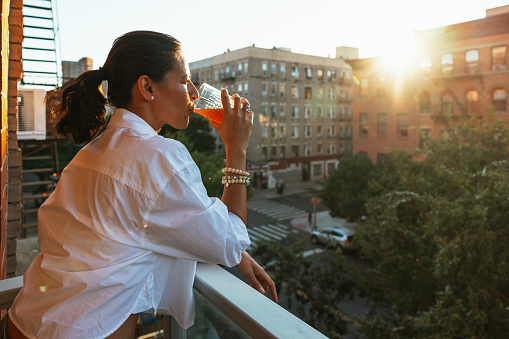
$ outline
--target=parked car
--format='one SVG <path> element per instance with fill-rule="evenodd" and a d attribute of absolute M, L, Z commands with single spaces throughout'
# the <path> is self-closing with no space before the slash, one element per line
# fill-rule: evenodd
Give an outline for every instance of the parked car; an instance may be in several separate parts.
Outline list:
<path fill-rule="evenodd" d="M 359 245 L 354 241 L 355 231 L 345 228 L 338 226 L 332 227 L 327 227 L 313 231 L 311 232 L 310 237 L 311 243 L 316 244 L 320 243 L 341 251 L 355 251 L 359 249 Z"/>

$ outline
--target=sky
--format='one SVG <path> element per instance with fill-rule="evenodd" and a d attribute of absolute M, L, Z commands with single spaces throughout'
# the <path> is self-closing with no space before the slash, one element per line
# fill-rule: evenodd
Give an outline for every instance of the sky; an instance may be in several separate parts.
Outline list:
<path fill-rule="evenodd" d="M 189 63 L 223 53 L 228 49 L 234 50 L 253 45 L 263 48 L 284 47 L 291 48 L 292 52 L 334 58 L 336 47 L 347 46 L 359 48 L 359 58 L 380 56 L 388 45 L 405 44 L 411 39 L 412 31 L 427 29 L 484 18 L 486 9 L 509 5 L 509 0 L 315 0 L 311 1 L 293 0 L 177 0 L 56 0 L 60 43 L 61 60 L 77 61 L 83 57 L 93 58 L 95 69 L 103 65 L 114 39 L 127 32 L 135 30 L 152 30 L 170 34 L 182 42 L 184 55 Z"/>

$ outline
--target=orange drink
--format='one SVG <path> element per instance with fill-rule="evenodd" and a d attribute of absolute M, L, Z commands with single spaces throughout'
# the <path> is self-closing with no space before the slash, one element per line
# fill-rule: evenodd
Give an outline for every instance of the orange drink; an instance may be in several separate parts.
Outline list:
<path fill-rule="evenodd" d="M 220 124 L 222 123 L 224 118 L 223 114 L 224 114 L 223 108 L 198 108 L 194 110 L 194 112 L 199 114 L 209 119 L 209 120 L 214 122 Z"/>

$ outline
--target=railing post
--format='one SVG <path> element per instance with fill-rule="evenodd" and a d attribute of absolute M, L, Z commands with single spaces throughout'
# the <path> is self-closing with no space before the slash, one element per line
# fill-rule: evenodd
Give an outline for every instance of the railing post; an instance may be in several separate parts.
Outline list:
<path fill-rule="evenodd" d="M 164 339 L 186 339 L 187 337 L 187 330 L 182 328 L 172 316 L 168 315 L 164 315 L 163 317 L 163 321 Z"/>

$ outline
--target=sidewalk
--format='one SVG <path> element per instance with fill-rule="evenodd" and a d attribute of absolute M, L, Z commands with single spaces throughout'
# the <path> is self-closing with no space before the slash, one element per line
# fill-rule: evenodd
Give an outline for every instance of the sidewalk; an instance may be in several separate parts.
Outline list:
<path fill-rule="evenodd" d="M 250 189 L 254 193 L 249 200 L 267 199 L 276 198 L 283 196 L 287 196 L 299 194 L 312 193 L 317 193 L 321 190 L 322 186 L 322 182 L 300 182 L 296 183 L 286 183 L 282 194 L 278 194 L 276 188 L 264 189 L 259 187 Z"/>

